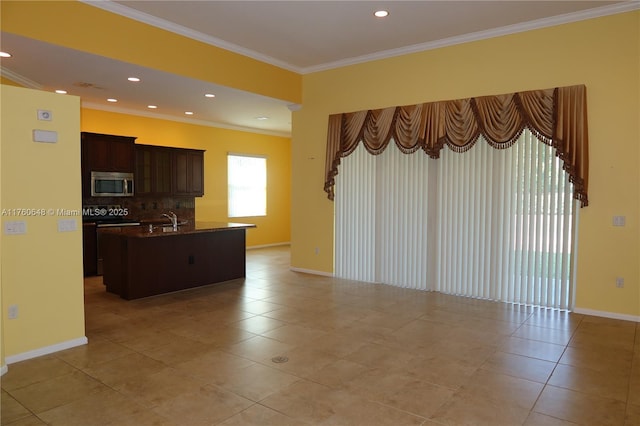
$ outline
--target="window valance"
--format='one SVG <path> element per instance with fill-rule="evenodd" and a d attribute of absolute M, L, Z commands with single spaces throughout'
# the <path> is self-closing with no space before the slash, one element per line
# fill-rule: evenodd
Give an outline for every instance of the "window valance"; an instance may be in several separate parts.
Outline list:
<path fill-rule="evenodd" d="M 588 205 L 588 138 L 586 100 L 586 89 L 584 85 L 578 85 L 541 90 L 527 91 L 501 95 L 480 97 L 337 114 L 329 116 L 324 190 L 333 201 L 335 180 L 341 158 L 350 155 L 361 141 L 368 152 L 374 155 L 383 152 L 392 139 L 402 152 L 409 154 L 421 150 L 432 158 L 438 158 L 441 150 L 445 145 L 457 152 L 464 152 L 471 149 L 481 135 L 493 148 L 502 149 L 512 146 L 525 128 L 535 134 L 540 141 L 555 148 L 556 154 L 563 162 L 563 167 L 574 186 L 574 196 L 584 206 Z"/>

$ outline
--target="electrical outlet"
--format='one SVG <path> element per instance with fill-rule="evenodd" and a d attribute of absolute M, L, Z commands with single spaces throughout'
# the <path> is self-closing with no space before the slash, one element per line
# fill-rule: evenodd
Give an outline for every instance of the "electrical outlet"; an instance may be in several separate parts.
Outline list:
<path fill-rule="evenodd" d="M 623 288 L 624 286 L 624 278 L 622 277 L 617 277 L 616 280 L 616 287 L 619 288 Z"/>
<path fill-rule="evenodd" d="M 16 319 L 18 316 L 18 305 L 10 305 L 8 308 L 8 319 Z"/>

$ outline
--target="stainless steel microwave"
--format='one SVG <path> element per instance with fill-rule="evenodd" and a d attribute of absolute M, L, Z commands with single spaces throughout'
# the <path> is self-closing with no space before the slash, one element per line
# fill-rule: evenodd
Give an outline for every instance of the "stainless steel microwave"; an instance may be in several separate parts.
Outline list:
<path fill-rule="evenodd" d="M 91 171 L 91 196 L 96 197 L 125 197 L 134 195 L 134 190 L 133 173 L 113 172 L 101 172 Z"/>

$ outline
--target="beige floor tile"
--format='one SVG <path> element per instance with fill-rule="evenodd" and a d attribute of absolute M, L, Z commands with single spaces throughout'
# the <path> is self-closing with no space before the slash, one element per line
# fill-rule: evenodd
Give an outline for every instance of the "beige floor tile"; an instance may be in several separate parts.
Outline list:
<path fill-rule="evenodd" d="M 259 404 L 255 404 L 245 410 L 231 417 L 220 424 L 222 426 L 299 426 L 308 424 L 309 423 L 299 420 L 295 420 L 269 408 Z"/>
<path fill-rule="evenodd" d="M 46 423 L 34 415 L 30 415 L 26 417 L 24 417 L 14 422 L 10 423 L 10 426 L 42 426 L 46 425 Z M 1 424 L 5 425 L 5 422 Z"/>
<path fill-rule="evenodd" d="M 498 404 L 502 402 L 507 405 L 513 405 L 530 410 L 534 405 L 544 386 L 544 384 L 502 374 L 480 369 L 458 390 L 457 395 L 489 399 Z"/>
<path fill-rule="evenodd" d="M 72 373 L 35 383 L 12 391 L 12 396 L 28 409 L 36 414 L 59 406 L 64 405 L 91 394 L 99 392 L 106 389 L 106 386 L 81 371 L 74 371 Z"/>
<path fill-rule="evenodd" d="M 577 423 L 569 422 L 565 420 L 559 419 L 549 416 L 535 412 L 531 412 L 529 416 L 525 422 L 523 426 L 572 426 L 577 425 Z"/>
<path fill-rule="evenodd" d="M 100 276 L 85 279 L 85 292 L 88 345 L 11 365 L 2 379 L 2 426 L 12 419 L 11 426 L 57 425 L 108 426 L 291 425 L 372 426 L 384 425 L 565 426 L 576 424 L 595 426 L 640 424 L 640 340 L 640 324 L 630 322 L 365 283 L 289 271 L 289 249 L 278 247 L 248 251 L 247 278 L 130 302 L 105 292 Z M 272 357 L 288 356 L 288 363 L 273 363 Z"/>
<path fill-rule="evenodd" d="M 149 350 L 143 351 L 142 354 L 170 366 L 187 361 L 199 356 L 215 350 L 219 346 L 213 343 L 209 344 L 200 342 L 196 340 L 179 336 L 171 336 L 167 341 L 165 345 Z"/>
<path fill-rule="evenodd" d="M 551 329 L 532 325 L 524 324 L 515 331 L 512 336 L 524 339 L 541 341 L 561 345 L 567 345 L 571 339 L 573 332 L 572 330 L 560 329 Z"/>
<path fill-rule="evenodd" d="M 565 345 L 560 345 L 515 337 L 510 337 L 504 341 L 503 345 L 498 350 L 505 352 L 553 362 L 558 362 L 565 350 Z"/>
<path fill-rule="evenodd" d="M 560 358 L 559 363 L 570 365 L 577 367 L 583 367 L 602 372 L 609 372 L 613 374 L 630 374 L 632 365 L 633 353 L 630 351 L 604 347 L 594 348 L 583 348 L 567 347 L 562 357 Z"/>
<path fill-rule="evenodd" d="M 255 364 L 255 362 L 239 356 L 219 351 L 212 351 L 184 362 L 176 364 L 175 368 L 196 379 L 211 384 L 218 384 L 234 373 L 235 371 L 249 366 Z"/>
<path fill-rule="evenodd" d="M 48 355 L 33 359 L 16 363 L 10 365 L 6 374 L 2 376 L 1 383 L 3 391 L 11 391 L 17 389 L 36 383 L 72 373 L 75 369 L 70 365 L 52 355 Z"/>
<path fill-rule="evenodd" d="M 282 355 L 284 353 L 294 347 L 293 345 L 287 344 L 274 339 L 270 339 L 262 336 L 256 336 L 238 343 L 223 348 L 224 351 L 255 361 L 260 361 Z"/>
<path fill-rule="evenodd" d="M 220 379 L 217 384 L 220 387 L 243 397 L 249 400 L 257 402 L 300 380 L 298 377 L 271 367 L 256 363 L 244 368 L 233 370 L 233 374 L 228 374 L 226 378 Z"/>
<path fill-rule="evenodd" d="M 161 402 L 158 406 L 154 407 L 153 411 L 162 416 L 180 425 L 199 426 L 219 423 L 241 412 L 253 404 L 252 402 L 237 395 L 214 386 L 207 385 L 194 392 L 184 393 Z"/>
<path fill-rule="evenodd" d="M 3 390 L 0 396 L 0 424 L 6 425 L 20 419 L 32 416 L 32 413 L 27 408 L 6 392 Z"/>
<path fill-rule="evenodd" d="M 114 385 L 113 388 L 123 395 L 135 401 L 142 406 L 148 408 L 152 408 L 157 406 L 172 398 L 176 397 L 182 394 L 196 392 L 206 384 L 188 376 L 184 373 L 175 369 L 167 367 L 151 374 L 136 375 L 122 381 Z"/>
<path fill-rule="evenodd" d="M 534 411 L 546 415 L 580 424 L 590 425 L 607 426 L 620 425 L 624 423 L 626 404 L 623 402 L 589 395 L 566 389 L 556 387 L 548 385 L 546 386 L 534 408 Z"/>
<path fill-rule="evenodd" d="M 632 404 L 627 404 L 627 407 L 625 415 L 625 421 L 624 426 L 635 426 L 640 425 L 640 405 Z"/>
<path fill-rule="evenodd" d="M 407 373 L 422 381 L 435 384 L 455 390 L 467 382 L 477 370 L 479 368 L 471 366 L 461 361 L 446 357 L 432 356 L 413 359 L 407 366 Z"/>
<path fill-rule="evenodd" d="M 565 388 L 595 396 L 626 402 L 629 394 L 629 379 L 628 375 L 618 373 L 606 372 L 602 372 L 586 368 L 560 364 L 555 369 L 548 383 L 553 386 Z"/>
<path fill-rule="evenodd" d="M 546 383 L 556 366 L 556 363 L 528 357 L 497 351 L 480 367 L 484 370 L 490 371 L 541 383 Z"/>
<path fill-rule="evenodd" d="M 45 422 L 50 425 L 57 426 L 98 426 L 112 424 L 118 421 L 135 415 L 144 411 L 144 408 L 121 394 L 111 389 L 107 389 L 62 406 L 57 407 L 39 414 L 38 416 Z"/>
<path fill-rule="evenodd" d="M 442 406 L 430 419 L 437 423 L 450 426 L 498 426 L 522 425 L 525 421 L 529 414 L 529 410 L 516 406 L 493 401 L 478 396 L 466 394 L 453 395 L 451 400 Z"/>
<path fill-rule="evenodd" d="M 89 337 L 89 344 L 80 346 L 62 351 L 56 354 L 57 357 L 77 368 L 83 369 L 88 368 L 125 356 L 133 354 L 133 350 L 123 345 L 100 339 L 95 341 Z"/>
<path fill-rule="evenodd" d="M 136 353 L 129 355 L 106 362 L 84 370 L 90 376 L 110 386 L 116 386 L 129 380 L 134 377 L 149 374 L 153 374 L 163 369 L 165 365 L 159 361 L 144 355 Z"/>
<path fill-rule="evenodd" d="M 350 385 L 355 378 L 371 370 L 371 368 L 361 364 L 343 359 L 339 359 L 336 361 L 331 363 L 306 377 L 309 380 L 335 389 L 344 388 L 349 385 Z"/>

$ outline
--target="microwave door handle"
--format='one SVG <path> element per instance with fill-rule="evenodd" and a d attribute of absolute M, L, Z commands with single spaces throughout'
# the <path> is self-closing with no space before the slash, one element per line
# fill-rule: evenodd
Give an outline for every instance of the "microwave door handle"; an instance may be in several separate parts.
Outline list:
<path fill-rule="evenodd" d="M 123 182 L 124 194 L 128 194 L 129 193 L 128 186 L 128 181 L 125 177 L 125 179 L 123 179 Z"/>

